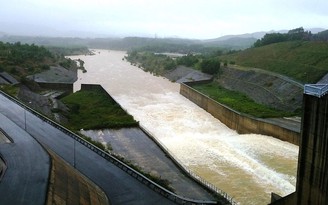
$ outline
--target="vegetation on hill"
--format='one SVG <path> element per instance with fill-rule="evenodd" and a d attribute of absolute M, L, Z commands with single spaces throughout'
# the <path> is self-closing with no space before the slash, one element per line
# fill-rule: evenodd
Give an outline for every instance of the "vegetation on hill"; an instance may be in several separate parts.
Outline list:
<path fill-rule="evenodd" d="M 49 64 L 51 64 L 55 61 L 53 56 L 48 50 L 43 47 L 39 47 L 35 45 L 22 44 L 18 42 L 13 44 L 0 42 L 0 71 L 5 71 L 19 77 L 28 75 L 32 73 L 39 72 L 42 70 L 49 68 Z"/>
<path fill-rule="evenodd" d="M 267 34 L 262 38 L 258 40 L 254 43 L 253 48 L 247 49 L 243 51 L 233 53 L 220 57 L 226 62 L 234 62 L 239 65 L 243 66 L 259 68 L 282 74 L 304 83 L 315 83 L 321 79 L 328 71 L 328 30 L 321 32 L 317 34 L 313 34 L 309 31 L 305 31 L 302 27 L 288 31 L 287 33 L 273 33 Z"/>
<path fill-rule="evenodd" d="M 315 83 L 323 77 L 328 71 L 328 42 L 318 41 L 286 41 L 288 42 L 275 43 L 259 47 L 252 48 L 239 52 L 228 55 L 221 56 L 221 59 L 228 62 L 232 61 L 241 66 L 260 68 L 266 70 L 278 73 L 304 83 Z"/>
<path fill-rule="evenodd" d="M 54 46 L 46 46 L 45 48 L 55 55 L 61 57 L 76 55 L 88 55 L 92 54 L 86 46 L 66 46 L 62 47 Z"/>
<path fill-rule="evenodd" d="M 48 69 L 53 65 L 60 65 L 68 69 L 72 68 L 76 68 L 76 64 L 73 60 L 65 58 L 63 53 L 65 49 L 50 50 L 42 46 L 37 46 L 33 44 L 21 44 L 20 42 L 14 43 L 6 43 L 0 42 L 0 72 L 4 71 L 14 76 L 18 81 L 22 81 L 26 76 L 41 72 Z"/>
<path fill-rule="evenodd" d="M 132 116 L 126 113 L 105 91 L 99 88 L 90 91 L 88 90 L 82 90 L 65 97 L 61 100 L 69 107 L 70 111 L 68 115 L 67 114 L 68 122 L 67 126 L 73 130 L 88 129 L 118 128 L 125 127 L 131 127 L 138 126 L 138 122 L 135 121 Z"/>
<path fill-rule="evenodd" d="M 200 61 L 199 57 L 195 55 L 189 54 L 188 55 L 182 56 L 178 58 L 177 57 L 176 63 L 177 61 L 177 65 L 183 65 L 189 67 L 196 67 L 195 65 Z"/>
<path fill-rule="evenodd" d="M 221 54 L 219 51 L 211 55 L 198 55 L 188 54 L 188 55 L 176 58 L 176 64 L 179 65 L 184 65 L 184 66 L 193 68 L 201 71 L 204 73 L 210 74 L 213 75 L 218 73 L 219 71 L 221 62 L 220 61 L 218 57 L 215 56 Z"/>
<path fill-rule="evenodd" d="M 202 59 L 202 60 L 200 64 L 200 67 L 202 72 L 205 73 L 213 75 L 218 73 L 220 68 L 220 60 L 216 58 L 206 58 Z"/>
<path fill-rule="evenodd" d="M 134 50 L 129 52 L 126 58 L 131 64 L 138 65 L 138 67 L 143 69 L 148 72 L 154 73 L 157 75 L 163 75 L 168 71 L 176 68 L 177 66 L 182 65 L 196 69 L 208 74 L 218 74 L 220 67 L 220 60 L 214 55 L 194 55 L 189 53 L 188 55 L 177 57 L 171 57 L 164 54 Z M 221 53 L 220 51 L 215 53 Z"/>
<path fill-rule="evenodd" d="M 258 47 L 268 45 L 274 43 L 276 43 L 288 41 L 292 41 L 299 40 L 297 41 L 306 40 L 310 40 L 312 36 L 311 32 L 307 31 L 303 31 L 305 30 L 301 27 L 299 28 L 298 28 L 288 31 L 288 33 L 271 33 L 265 34 L 265 36 L 254 43 L 254 47 Z"/>
<path fill-rule="evenodd" d="M 149 52 L 143 52 L 131 51 L 133 52 L 129 52 L 127 57 L 126 58 L 131 64 L 138 65 L 138 67 L 143 69 L 148 72 L 155 73 L 156 75 L 160 75 L 164 74 L 167 70 L 170 70 L 176 67 L 176 62 L 171 58 L 165 55 L 161 54 L 157 54 Z"/>
<path fill-rule="evenodd" d="M 284 42 L 289 41 L 327 41 L 328 39 L 328 31 L 324 31 L 317 34 L 313 34 L 309 31 L 305 31 L 302 26 L 299 28 L 293 29 L 289 31 L 287 32 L 289 33 L 272 33 L 264 34 L 266 35 L 262 38 L 256 41 L 253 46 L 258 47 L 268 45 L 274 43 Z"/>

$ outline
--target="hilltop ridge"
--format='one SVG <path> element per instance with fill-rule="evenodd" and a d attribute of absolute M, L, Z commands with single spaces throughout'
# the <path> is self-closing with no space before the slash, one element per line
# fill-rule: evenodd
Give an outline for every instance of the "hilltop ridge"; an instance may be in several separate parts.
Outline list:
<path fill-rule="evenodd" d="M 287 42 L 275 43 L 260 47 L 247 49 L 240 52 L 221 56 L 220 58 L 225 61 L 234 63 L 242 66 L 259 68 L 287 76 L 302 83 L 315 83 L 328 73 L 328 42 L 316 41 L 289 41 Z"/>

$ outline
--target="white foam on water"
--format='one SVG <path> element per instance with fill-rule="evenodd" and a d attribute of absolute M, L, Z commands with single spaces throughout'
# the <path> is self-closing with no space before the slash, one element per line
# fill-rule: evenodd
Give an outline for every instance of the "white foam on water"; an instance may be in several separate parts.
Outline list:
<path fill-rule="evenodd" d="M 76 57 L 85 61 L 85 65 L 88 71 L 86 75 L 82 74 L 80 82 L 99 83 L 111 94 L 114 99 L 148 130 L 167 147 L 174 156 L 186 166 L 211 183 L 228 192 L 232 196 L 243 204 L 264 204 L 270 202 L 270 193 L 275 192 L 282 195 L 287 195 L 295 190 L 298 147 L 294 145 L 266 136 L 253 134 L 241 135 L 230 129 L 205 111 L 179 94 L 179 85 L 172 83 L 165 79 L 150 75 L 122 60 L 124 53 L 113 51 L 109 53 L 101 50 L 101 54 L 89 57 L 80 56 Z"/>
<path fill-rule="evenodd" d="M 188 166 L 205 166 L 210 167 L 216 163 L 224 163 L 242 170 L 246 173 L 252 175 L 254 182 L 259 186 L 263 187 L 263 191 L 268 194 L 275 190 L 281 194 L 286 195 L 295 191 L 295 186 L 296 180 L 295 175 L 289 175 L 277 172 L 273 164 L 269 165 L 265 164 L 260 160 L 263 155 L 273 156 L 278 160 L 285 158 L 296 163 L 298 154 L 298 147 L 267 136 L 251 134 L 247 135 L 239 135 L 235 131 L 230 129 L 207 113 L 195 105 L 185 101 L 184 99 L 174 93 L 167 93 L 162 95 L 158 94 L 153 95 L 148 99 L 145 97 L 139 98 L 143 100 L 122 96 L 118 97 L 118 101 L 120 101 L 124 107 L 129 108 L 128 111 L 139 120 L 143 126 L 147 127 L 162 143 L 168 147 L 171 152 L 181 161 Z M 221 167 L 216 171 L 224 175 L 224 171 L 225 167 Z M 239 176 L 241 177 L 234 180 L 243 180 L 243 176 Z M 152 102 L 147 104 L 144 102 Z"/>

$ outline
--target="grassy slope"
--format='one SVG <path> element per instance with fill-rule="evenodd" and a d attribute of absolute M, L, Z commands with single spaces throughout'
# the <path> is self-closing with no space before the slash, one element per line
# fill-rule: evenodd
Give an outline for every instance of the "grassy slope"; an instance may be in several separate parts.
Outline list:
<path fill-rule="evenodd" d="M 288 76 L 298 81 L 306 83 L 314 83 L 321 79 L 328 71 L 328 42 L 313 42 L 305 41 L 303 42 L 297 41 L 290 42 L 278 43 L 256 48 L 251 48 L 238 53 L 222 56 L 221 59 L 229 61 L 235 61 L 239 65 L 260 68 Z"/>
<path fill-rule="evenodd" d="M 195 89 L 217 101 L 239 112 L 247 114 L 252 116 L 261 118 L 280 117 L 293 116 L 298 114 L 296 113 L 282 111 L 267 107 L 267 106 L 256 103 L 251 99 L 245 95 L 241 93 L 235 91 L 231 91 L 223 88 L 218 85 L 219 84 L 213 83 L 198 85 L 192 87 Z"/>
<path fill-rule="evenodd" d="M 114 100 L 101 90 L 91 91 L 79 91 L 66 97 L 62 99 L 64 103 L 68 105 L 71 110 L 68 117 L 69 121 L 68 127 L 74 130 L 87 129 L 115 128 L 137 126 L 138 124 L 131 115 L 127 114 Z"/>

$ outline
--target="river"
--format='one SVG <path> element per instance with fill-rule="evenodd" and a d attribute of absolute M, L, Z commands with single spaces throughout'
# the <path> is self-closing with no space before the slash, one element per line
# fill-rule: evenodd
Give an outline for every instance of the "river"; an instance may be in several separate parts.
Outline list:
<path fill-rule="evenodd" d="M 192 171 L 229 194 L 236 201 L 246 205 L 261 205 L 270 203 L 271 191 L 283 196 L 295 191 L 298 154 L 298 147 L 289 143 L 267 136 L 252 134 L 241 135 L 227 127 L 205 111 L 179 94 L 179 84 L 173 83 L 162 77 L 157 77 L 138 68 L 123 60 L 126 52 L 102 50 L 96 50 L 96 55 L 90 56 L 74 56 L 73 59 L 83 59 L 87 73 L 79 72 L 77 81 L 74 86 L 75 91 L 79 89 L 81 83 L 101 84 L 107 92 L 143 126 L 173 153 L 176 158 Z"/>

